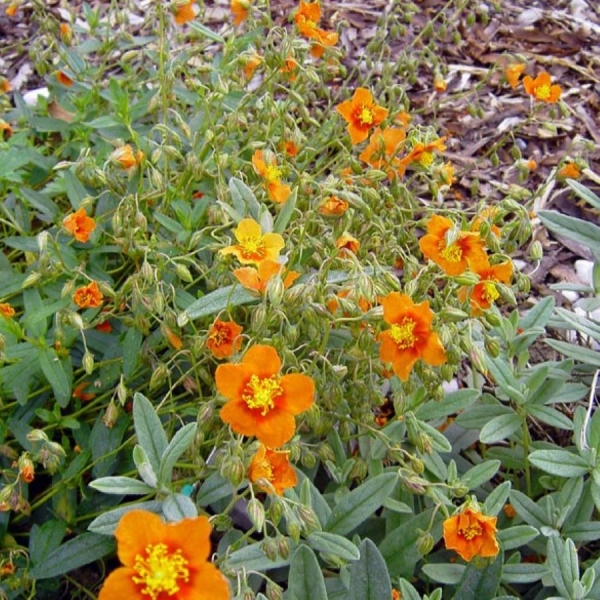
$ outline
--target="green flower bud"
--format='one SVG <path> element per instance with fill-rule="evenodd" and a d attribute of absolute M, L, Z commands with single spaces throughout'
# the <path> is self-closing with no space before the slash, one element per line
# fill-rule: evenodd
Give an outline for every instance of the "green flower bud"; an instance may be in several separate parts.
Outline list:
<path fill-rule="evenodd" d="M 263 530 L 265 522 L 265 512 L 263 504 L 255 498 L 251 498 L 248 502 L 247 509 L 247 513 L 253 525 L 258 532 L 260 532 Z"/>
<path fill-rule="evenodd" d="M 432 549 L 434 545 L 435 541 L 431 533 L 419 530 L 419 536 L 417 542 L 417 549 L 420 555 L 423 556 L 429 553 Z"/>
<path fill-rule="evenodd" d="M 275 561 L 277 559 L 279 550 L 278 549 L 278 545 L 275 539 L 268 537 L 263 540 L 260 544 L 260 547 L 262 551 L 271 561 Z"/>
<path fill-rule="evenodd" d="M 82 364 L 87 375 L 91 375 L 94 369 L 94 357 L 90 352 L 86 350 L 82 359 Z"/>

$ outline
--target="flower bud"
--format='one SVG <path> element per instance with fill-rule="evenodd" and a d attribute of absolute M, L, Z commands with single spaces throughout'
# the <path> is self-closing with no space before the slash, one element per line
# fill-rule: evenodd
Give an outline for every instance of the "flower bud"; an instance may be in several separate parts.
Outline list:
<path fill-rule="evenodd" d="M 281 587 L 277 584 L 271 580 L 268 580 L 266 588 L 266 595 L 269 600 L 282 600 L 283 596 L 283 591 Z"/>
<path fill-rule="evenodd" d="M 487 368 L 485 354 L 481 346 L 477 345 L 473 345 L 469 354 L 470 356 L 472 366 L 485 376 L 487 375 L 488 370 Z"/>
<path fill-rule="evenodd" d="M 42 277 L 40 273 L 36 271 L 34 271 L 29 274 L 25 279 L 22 284 L 23 289 L 34 286 L 35 285 L 41 281 Z"/>
<path fill-rule="evenodd" d="M 260 532 L 263 530 L 265 522 L 265 512 L 263 504 L 259 500 L 255 498 L 251 498 L 248 502 L 247 509 L 247 513 L 253 525 L 258 532 Z"/>
<path fill-rule="evenodd" d="M 455 277 L 455 281 L 460 285 L 469 286 L 475 285 L 479 283 L 480 277 L 475 273 L 468 271 L 464 273 Z"/>
<path fill-rule="evenodd" d="M 119 414 L 119 407 L 111 400 L 108 406 L 102 419 L 102 421 L 107 428 L 111 429 L 115 424 L 118 418 Z"/>
<path fill-rule="evenodd" d="M 418 532 L 419 536 L 417 540 L 417 549 L 420 555 L 423 556 L 429 553 L 432 549 L 434 545 L 435 541 L 431 533 L 419 530 Z"/>
<path fill-rule="evenodd" d="M 302 524 L 303 529 L 308 533 L 315 531 L 321 531 L 322 529 L 319 521 L 313 509 L 307 506 L 301 505 L 298 509 L 298 516 Z"/>
<path fill-rule="evenodd" d="M 86 350 L 82 359 L 82 364 L 87 375 L 91 375 L 94 369 L 94 358 L 92 354 L 87 350 Z"/>
<path fill-rule="evenodd" d="M 193 283 L 194 279 L 190 271 L 187 266 L 181 263 L 176 263 L 175 270 L 178 277 L 183 281 L 187 283 Z"/>
<path fill-rule="evenodd" d="M 486 350 L 490 356 L 494 358 L 498 357 L 500 352 L 500 345 L 497 339 L 493 338 L 486 338 L 484 345 Z"/>
<path fill-rule="evenodd" d="M 456 308 L 449 307 L 444 309 L 439 312 L 440 321 L 445 322 L 459 322 L 469 318 L 469 316 L 466 312 Z"/>
<path fill-rule="evenodd" d="M 290 549 L 288 538 L 284 536 L 280 536 L 277 543 L 278 547 L 279 554 L 283 559 L 287 559 L 289 557 Z"/>
<path fill-rule="evenodd" d="M 161 386 L 168 378 L 169 370 L 166 365 L 161 363 L 157 365 L 150 378 L 149 387 L 151 391 Z"/>
<path fill-rule="evenodd" d="M 301 524 L 299 522 L 294 516 L 292 519 L 288 518 L 287 529 L 288 533 L 291 538 L 295 543 L 299 543 L 300 538 L 302 530 Z"/>
<path fill-rule="evenodd" d="M 276 308 L 280 306 L 282 301 L 285 289 L 284 284 L 280 276 L 274 276 L 267 282 L 266 289 L 267 296 L 272 305 Z"/>
<path fill-rule="evenodd" d="M 272 561 L 276 560 L 278 556 L 278 545 L 275 539 L 268 537 L 263 540 L 260 544 L 260 548 L 265 555 Z"/>

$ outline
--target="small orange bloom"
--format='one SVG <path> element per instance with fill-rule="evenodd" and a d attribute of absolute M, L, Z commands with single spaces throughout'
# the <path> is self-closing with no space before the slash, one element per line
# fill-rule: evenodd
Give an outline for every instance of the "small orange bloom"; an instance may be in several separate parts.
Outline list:
<path fill-rule="evenodd" d="M 379 125 L 387 116 L 388 110 L 376 104 L 370 91 L 361 87 L 355 91 L 352 99 L 343 102 L 336 107 L 337 112 L 341 114 L 348 123 L 347 128 L 350 135 L 352 144 L 356 145 L 367 139 L 370 129 Z"/>
<path fill-rule="evenodd" d="M 359 159 L 368 164 L 375 169 L 386 170 L 391 180 L 395 175 L 395 170 L 399 165 L 399 160 L 396 156 L 406 138 L 406 134 L 404 130 L 399 128 L 389 127 L 384 130 L 377 127 L 371 135 L 368 145 L 359 156 Z"/>
<path fill-rule="evenodd" d="M 445 136 L 428 143 L 417 142 L 409 154 L 399 161 L 399 168 L 398 172 L 400 176 L 404 175 L 407 166 L 413 163 L 418 163 L 422 167 L 427 168 L 433 163 L 435 150 L 441 152 L 446 150 L 445 141 L 446 137 Z"/>
<path fill-rule="evenodd" d="M 501 230 L 497 225 L 493 223 L 496 213 L 498 212 L 496 207 L 485 207 L 482 211 L 473 221 L 470 228 L 474 232 L 479 232 L 482 224 L 485 222 L 489 223 L 491 233 L 500 239 L 501 234 Z"/>
<path fill-rule="evenodd" d="M 312 37 L 315 41 L 311 48 L 311 55 L 317 58 L 321 58 L 324 54 L 327 47 L 331 47 L 335 45 L 339 38 L 338 34 L 334 32 L 324 30 L 319 28 L 315 28 L 314 33 Z"/>
<path fill-rule="evenodd" d="M 349 206 L 348 202 L 342 199 L 335 196 L 330 196 L 324 203 L 319 206 L 317 210 L 321 214 L 325 216 L 340 216 L 344 214 L 347 210 Z"/>
<path fill-rule="evenodd" d="M 2 119 L 0 117 L 0 138 L 6 141 L 7 140 L 13 135 L 13 130 L 10 124 L 9 124 Z"/>
<path fill-rule="evenodd" d="M 409 296 L 396 292 L 392 292 L 382 299 L 384 321 L 392 326 L 378 335 L 378 340 L 381 341 L 380 354 L 381 361 L 391 362 L 395 373 L 403 381 L 407 380 L 414 365 L 420 358 L 432 366 L 438 366 L 446 362 L 446 354 L 439 337 L 431 328 L 434 315 L 427 300 L 415 305 Z"/>
<path fill-rule="evenodd" d="M 138 164 L 138 159 L 143 159 L 143 152 L 140 156 L 139 152 L 134 155 L 133 150 L 130 144 L 126 144 L 115 149 L 110 155 L 110 159 L 118 164 L 125 169 L 130 169 Z"/>
<path fill-rule="evenodd" d="M 118 545 L 118 556 L 123 566 L 116 569 L 106 579 L 97 600 L 165 600 L 169 598 L 203 600 L 227 600 L 231 597 L 228 583 L 215 566 L 207 561 L 211 552 L 210 532 L 211 528 L 207 517 L 187 518 L 172 524 L 165 524 L 159 516 L 146 510 L 131 510 L 122 517 L 115 532 Z"/>
<path fill-rule="evenodd" d="M 206 345 L 215 358 L 220 359 L 227 358 L 240 349 L 242 344 L 242 339 L 241 334 L 244 328 L 232 321 L 223 321 L 217 318 L 209 330 Z"/>
<path fill-rule="evenodd" d="M 247 57 L 243 69 L 246 79 L 252 79 L 255 71 L 259 65 L 263 62 L 263 58 L 255 52 L 255 53 Z"/>
<path fill-rule="evenodd" d="M 562 92 L 560 85 L 551 83 L 551 76 L 546 72 L 542 72 L 534 79 L 530 76 L 525 76 L 522 81 L 526 93 L 532 96 L 536 99 L 548 103 L 556 103 L 559 99 Z"/>
<path fill-rule="evenodd" d="M 250 290 L 255 291 L 261 294 L 265 293 L 269 280 L 278 275 L 282 276 L 283 280 L 284 289 L 288 289 L 301 274 L 295 271 L 288 271 L 283 275 L 284 266 L 280 263 L 269 259 L 266 259 L 258 264 L 258 268 L 250 267 L 244 267 L 233 270 L 233 274 L 242 286 Z"/>
<path fill-rule="evenodd" d="M 267 233 L 263 234 L 260 224 L 251 218 L 246 218 L 241 220 L 237 227 L 233 231 L 238 243 L 227 247 L 220 250 L 219 253 L 223 255 L 234 254 L 242 264 L 258 264 L 265 260 L 277 261 L 279 254 L 285 243 L 281 235 L 274 233 Z"/>
<path fill-rule="evenodd" d="M 234 19 L 234 25 L 237 26 L 239 25 L 248 18 L 251 1 L 249 0 L 231 0 L 231 11 L 233 15 Z"/>
<path fill-rule="evenodd" d="M 487 260 L 474 266 L 473 270 L 480 278 L 480 282 L 473 286 L 469 294 L 467 288 L 460 288 L 457 295 L 462 302 L 468 298 L 471 306 L 471 313 L 475 316 L 490 308 L 493 303 L 498 299 L 500 295 L 494 282 L 509 283 L 513 273 L 513 267 L 510 261 L 491 266 Z"/>
<path fill-rule="evenodd" d="M 395 589 L 392 589 L 392 591 L 391 600 L 401 600 L 402 596 L 401 592 Z"/>
<path fill-rule="evenodd" d="M 72 393 L 72 397 L 78 399 L 82 401 L 90 401 L 97 397 L 95 393 L 88 392 L 86 391 L 90 384 L 89 382 L 83 381 L 74 388 Z"/>
<path fill-rule="evenodd" d="M 298 147 L 294 141 L 290 139 L 291 140 L 286 140 L 282 142 L 281 146 L 283 151 L 290 157 L 294 157 L 298 155 L 299 151 Z"/>
<path fill-rule="evenodd" d="M 15 17 L 19 7 L 17 3 L 11 3 L 6 9 L 6 15 L 10 17 Z"/>
<path fill-rule="evenodd" d="M 80 208 L 74 213 L 66 217 L 63 221 L 63 226 L 68 232 L 72 234 L 77 241 L 84 243 L 89 241 L 91 233 L 95 230 L 96 224 L 94 218 L 88 217 L 84 208 Z"/>
<path fill-rule="evenodd" d="M 72 30 L 69 24 L 63 21 L 60 25 L 60 35 L 63 42 L 68 45 L 72 42 Z"/>
<path fill-rule="evenodd" d="M 438 74 L 434 76 L 433 85 L 434 90 L 438 93 L 442 93 L 446 91 L 447 87 L 447 82 L 443 77 L 442 75 Z"/>
<path fill-rule="evenodd" d="M 71 78 L 66 74 L 62 71 L 58 71 L 56 75 L 57 81 L 63 85 L 70 87 L 73 85 L 73 79 Z"/>
<path fill-rule="evenodd" d="M 10 83 L 9 80 L 3 77 L 0 77 L 0 92 L 5 93 L 6 93 L 10 92 L 12 88 Z"/>
<path fill-rule="evenodd" d="M 177 7 L 175 15 L 174 20 L 177 25 L 182 25 L 194 19 L 196 15 L 194 6 L 195 0 L 189 0 L 188 3 Z"/>
<path fill-rule="evenodd" d="M 271 200 L 277 203 L 282 203 L 286 201 L 291 194 L 291 187 L 281 183 L 281 170 L 278 166 L 274 157 L 266 163 L 264 158 L 262 150 L 256 150 L 252 158 L 252 162 L 256 173 L 265 179 L 268 195 Z"/>
<path fill-rule="evenodd" d="M 107 333 L 108 334 L 112 332 L 112 326 L 109 320 L 105 320 L 95 326 L 95 330 L 103 333 Z"/>
<path fill-rule="evenodd" d="M 454 241 L 448 246 L 446 236 L 454 226 L 448 218 L 433 214 L 427 225 L 428 233 L 419 240 L 419 246 L 424 256 L 437 264 L 449 275 L 454 276 L 459 275 L 469 268 L 473 269 L 478 264 L 485 263 L 487 257 L 484 247 L 484 242 L 477 233 L 460 231 Z"/>
<path fill-rule="evenodd" d="M 174 332 L 170 328 L 165 325 L 161 326 L 161 330 L 164 336 L 167 340 L 170 345 L 176 350 L 180 350 L 183 346 L 183 342 L 181 338 Z"/>
<path fill-rule="evenodd" d="M 290 440 L 295 432 L 295 416 L 309 409 L 314 402 L 315 387 L 312 379 L 304 374 L 290 374 L 280 375 L 281 360 L 274 347 L 263 345 L 255 345 L 246 352 L 241 363 L 219 365 L 216 370 L 215 377 L 217 389 L 228 401 L 220 412 L 221 419 L 232 427 L 235 432 L 247 436 L 256 436 L 263 444 L 272 448 L 278 448 Z"/>
<path fill-rule="evenodd" d="M 26 483 L 30 483 L 34 480 L 35 474 L 35 470 L 34 465 L 31 459 L 27 455 L 23 455 L 19 458 L 18 463 L 19 473 L 22 480 Z"/>
<path fill-rule="evenodd" d="M 569 178 L 571 179 L 575 179 L 579 178 L 581 174 L 581 171 L 575 162 L 568 162 L 558 171 L 557 176 L 560 179 L 565 179 Z"/>
<path fill-rule="evenodd" d="M 340 251 L 340 256 L 343 257 L 348 255 L 348 252 L 357 253 L 360 247 L 360 242 L 350 234 L 345 233 L 336 240 L 336 246 Z"/>
<path fill-rule="evenodd" d="M 297 482 L 297 476 L 295 471 L 288 459 L 289 452 L 272 450 L 261 444 L 259 448 L 253 457 L 248 472 L 248 478 L 254 483 L 256 483 L 261 490 L 267 493 L 272 493 L 273 489 L 277 495 L 283 495 L 284 490 L 295 486 Z"/>
<path fill-rule="evenodd" d="M 320 57 L 324 53 L 325 47 L 330 47 L 336 44 L 339 37 L 337 33 L 326 31 L 318 27 L 318 23 L 321 17 L 321 8 L 319 2 L 312 2 L 310 3 L 301 1 L 299 7 L 294 16 L 295 23 L 301 35 L 309 39 L 316 40 L 311 52 L 313 56 Z"/>
<path fill-rule="evenodd" d="M 407 111 L 402 111 L 394 117 L 394 122 L 403 127 L 408 127 L 412 120 L 412 118 L 409 113 L 405 112 Z"/>
<path fill-rule="evenodd" d="M 15 315 L 15 311 L 9 303 L 0 303 L 0 314 L 7 318 L 11 318 Z"/>
<path fill-rule="evenodd" d="M 516 516 L 516 511 L 513 505 L 509 503 L 504 505 L 503 510 L 503 511 L 507 518 L 512 519 Z"/>
<path fill-rule="evenodd" d="M 467 562 L 471 560 L 476 556 L 484 557 L 495 557 L 500 550 L 496 538 L 496 517 L 485 516 L 479 512 L 467 507 L 464 511 L 445 520 L 443 524 L 443 536 L 447 550 L 454 550 Z"/>
<path fill-rule="evenodd" d="M 103 302 L 103 295 L 99 289 L 96 281 L 93 281 L 89 284 L 76 289 L 73 298 L 74 302 L 81 308 L 97 308 L 101 306 Z"/>
<path fill-rule="evenodd" d="M 506 67 L 505 72 L 505 76 L 511 88 L 516 89 L 518 86 L 520 77 L 525 70 L 526 66 L 524 63 L 515 63 Z"/>
<path fill-rule="evenodd" d="M 300 67 L 299 63 L 292 57 L 287 57 L 284 66 L 280 68 L 280 72 L 285 74 L 290 82 L 294 82 L 296 80 L 298 71 L 299 71 Z"/>

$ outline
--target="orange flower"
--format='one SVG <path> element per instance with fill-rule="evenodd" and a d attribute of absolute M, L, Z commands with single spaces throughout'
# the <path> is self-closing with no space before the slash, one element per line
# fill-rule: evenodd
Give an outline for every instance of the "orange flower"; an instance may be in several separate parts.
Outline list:
<path fill-rule="evenodd" d="M 6 15 L 10 17 L 14 17 L 18 11 L 18 7 L 19 7 L 17 3 L 11 3 L 6 9 Z"/>
<path fill-rule="evenodd" d="M 263 150 L 256 150 L 252 158 L 252 162 L 256 173 L 263 177 L 266 181 L 268 195 L 271 200 L 277 203 L 282 203 L 286 201 L 291 194 L 291 190 L 290 186 L 282 184 L 280 180 L 281 176 L 281 170 L 278 166 L 274 157 L 266 163 L 263 157 Z"/>
<path fill-rule="evenodd" d="M 223 321 L 217 318 L 209 330 L 206 343 L 206 347 L 208 348 L 215 358 L 220 359 L 227 358 L 239 350 L 242 344 L 242 339 L 241 334 L 244 328 L 232 321 Z"/>
<path fill-rule="evenodd" d="M 231 11 L 234 17 L 234 25 L 237 26 L 247 19 L 249 14 L 249 9 L 251 5 L 251 0 L 231 0 Z"/>
<path fill-rule="evenodd" d="M 289 288 L 300 275 L 297 271 L 288 271 L 283 277 L 282 273 L 283 267 L 282 263 L 267 259 L 258 264 L 258 268 L 248 267 L 239 268 L 234 270 L 233 274 L 242 286 L 250 290 L 258 292 L 261 294 L 265 293 L 267 285 L 270 279 L 277 275 L 282 275 L 283 281 L 284 289 Z"/>
<path fill-rule="evenodd" d="M 284 66 L 280 68 L 280 72 L 287 75 L 287 79 L 291 82 L 295 81 L 300 67 L 299 63 L 292 57 L 286 57 Z"/>
<path fill-rule="evenodd" d="M 505 76 L 511 88 L 516 89 L 518 86 L 520 77 L 525 70 L 526 66 L 524 63 L 515 63 L 506 67 L 505 72 Z"/>
<path fill-rule="evenodd" d="M 455 240 L 448 246 L 446 236 L 454 226 L 448 218 L 433 214 L 427 225 L 428 233 L 419 240 L 419 246 L 424 256 L 440 266 L 448 275 L 454 276 L 459 275 L 469 268 L 473 269 L 474 265 L 485 263 L 487 256 L 484 249 L 484 241 L 480 238 L 479 233 L 459 231 Z"/>
<path fill-rule="evenodd" d="M 335 196 L 330 196 L 325 202 L 318 207 L 318 212 L 325 216 L 340 216 L 345 213 L 349 206 L 348 202 L 342 199 Z"/>
<path fill-rule="evenodd" d="M 63 221 L 63 226 L 68 232 L 72 234 L 77 241 L 84 243 L 88 242 L 91 234 L 95 230 L 96 224 L 94 218 L 88 217 L 84 208 L 80 208 L 74 213 L 66 217 Z"/>
<path fill-rule="evenodd" d="M 134 156 L 133 150 L 130 144 L 126 144 L 115 149 L 110 155 L 110 159 L 118 164 L 125 169 L 129 169 L 137 165 L 139 161 L 143 159 L 143 153 L 138 152 Z"/>
<path fill-rule="evenodd" d="M 112 332 L 112 326 L 110 322 L 111 321 L 105 320 L 95 326 L 95 330 L 103 333 L 107 333 L 108 334 Z"/>
<path fill-rule="evenodd" d="M 101 306 L 103 302 L 103 295 L 99 289 L 96 281 L 93 281 L 89 284 L 76 289 L 73 298 L 74 302 L 81 308 L 97 308 Z"/>
<path fill-rule="evenodd" d="M 194 19 L 196 15 L 194 7 L 195 0 L 190 0 L 185 4 L 177 7 L 174 19 L 177 25 L 182 25 Z"/>
<path fill-rule="evenodd" d="M 324 30 L 319 28 L 315 28 L 312 37 L 315 41 L 311 48 L 311 55 L 317 58 L 322 57 L 327 47 L 331 47 L 335 45 L 339 38 L 338 34 L 334 32 Z"/>
<path fill-rule="evenodd" d="M 0 92 L 5 93 L 7 93 L 11 91 L 12 87 L 8 79 L 4 78 L 5 77 L 0 77 Z"/>
<path fill-rule="evenodd" d="M 2 119 L 0 117 L 0 139 L 7 140 L 12 136 L 13 132 L 11 125 L 6 122 Z"/>
<path fill-rule="evenodd" d="M 562 90 L 560 86 L 556 84 L 552 85 L 550 75 L 546 72 L 542 72 L 534 79 L 530 76 L 525 76 L 522 81 L 526 93 L 532 96 L 536 99 L 548 103 L 556 103 L 560 97 Z"/>
<path fill-rule="evenodd" d="M 376 169 L 387 170 L 388 176 L 391 180 L 395 175 L 393 167 L 399 165 L 399 161 L 396 156 L 406 137 L 405 131 L 399 128 L 389 127 L 383 131 L 378 126 L 371 135 L 368 145 L 359 156 L 359 159 Z"/>
<path fill-rule="evenodd" d="M 22 480 L 26 483 L 30 483 L 34 480 L 35 472 L 34 465 L 31 459 L 27 455 L 23 455 L 19 458 L 18 463 L 19 473 Z"/>
<path fill-rule="evenodd" d="M 352 144 L 356 145 L 367 139 L 370 129 L 379 125 L 387 116 L 388 110 L 376 104 L 370 91 L 361 87 L 355 91 L 352 99 L 343 102 L 336 107 L 337 112 L 341 114 L 348 123 L 347 128 L 350 135 Z"/>
<path fill-rule="evenodd" d="M 261 490 L 267 493 L 272 493 L 273 489 L 277 495 L 283 495 L 284 490 L 295 486 L 297 482 L 297 477 L 296 473 L 288 459 L 289 452 L 277 451 L 267 448 L 262 443 L 253 457 L 248 472 L 248 478 L 254 483 L 256 483 Z"/>
<path fill-rule="evenodd" d="M 306 38 L 315 40 L 317 44 L 323 47 L 328 46 L 332 46 L 336 44 L 338 40 L 338 34 L 334 32 L 328 32 L 318 27 L 317 25 L 321 17 L 321 8 L 319 2 L 312 2 L 310 3 L 301 1 L 299 7 L 294 16 L 295 23 L 300 33 Z"/>
<path fill-rule="evenodd" d="M 401 126 L 406 127 L 410 124 L 412 118 L 409 113 L 405 112 L 407 111 L 402 111 L 394 117 L 394 122 Z"/>
<path fill-rule="evenodd" d="M 447 82 L 443 77 L 441 74 L 435 74 L 433 82 L 433 87 L 436 93 L 442 93 L 446 91 L 447 87 Z"/>
<path fill-rule="evenodd" d="M 446 137 L 444 136 L 426 144 L 418 141 L 407 156 L 400 160 L 399 169 L 399 175 L 402 176 L 405 171 L 407 166 L 412 163 L 419 163 L 422 167 L 426 168 L 430 166 L 434 159 L 434 151 L 446 151 L 445 141 Z"/>
<path fill-rule="evenodd" d="M 281 146 L 283 151 L 290 157 L 294 157 L 298 155 L 299 151 L 298 147 L 294 141 L 290 139 L 291 140 L 286 140 L 282 142 Z"/>
<path fill-rule="evenodd" d="M 0 314 L 7 318 L 11 318 L 15 315 L 15 311 L 9 303 L 0 303 Z"/>
<path fill-rule="evenodd" d="M 68 45 L 72 42 L 72 30 L 69 24 L 63 21 L 60 25 L 60 35 L 63 42 Z"/>
<path fill-rule="evenodd" d="M 89 401 L 93 400 L 97 394 L 85 391 L 89 387 L 90 383 L 86 381 L 83 381 L 74 388 L 72 393 L 72 397 L 78 399 L 82 401 Z"/>
<path fill-rule="evenodd" d="M 70 87 L 73 85 L 73 79 L 68 76 L 67 74 L 62 71 L 58 71 L 56 75 L 57 81 L 63 85 Z"/>
<path fill-rule="evenodd" d="M 391 362 L 395 373 L 403 381 L 407 380 L 416 361 L 421 358 L 427 363 L 433 366 L 438 366 L 446 362 L 446 354 L 438 335 L 430 329 L 435 314 L 429 307 L 429 302 L 425 301 L 415 305 L 409 296 L 396 292 L 390 292 L 382 301 L 384 321 L 389 324 L 390 328 L 380 333 L 377 339 L 381 341 L 380 356 L 382 361 Z"/>
<path fill-rule="evenodd" d="M 401 600 L 402 596 L 401 592 L 395 589 L 392 589 L 391 600 Z"/>
<path fill-rule="evenodd" d="M 246 218 L 241 220 L 237 227 L 233 232 L 239 244 L 229 246 L 220 250 L 219 253 L 223 255 L 234 254 L 242 264 L 258 264 L 265 260 L 277 261 L 279 254 L 285 243 L 281 234 L 271 233 L 262 234 L 261 225 L 252 218 Z"/>
<path fill-rule="evenodd" d="M 274 347 L 263 345 L 255 345 L 246 352 L 241 363 L 219 365 L 216 370 L 215 379 L 218 391 L 229 400 L 220 411 L 221 419 L 232 427 L 235 432 L 247 436 L 255 435 L 263 444 L 272 448 L 278 448 L 290 440 L 295 430 L 295 416 L 311 407 L 314 401 L 315 386 L 311 378 L 303 374 L 290 374 L 280 375 L 281 361 Z"/>
<path fill-rule="evenodd" d="M 248 80 L 252 78 L 257 67 L 263 62 L 263 58 L 255 52 L 255 53 L 247 57 L 245 64 L 243 68 L 244 74 Z"/>
<path fill-rule="evenodd" d="M 168 342 L 175 350 L 179 351 L 183 346 L 183 342 L 179 335 L 173 332 L 168 326 L 164 325 L 160 327 L 164 336 Z"/>
<path fill-rule="evenodd" d="M 516 516 L 516 511 L 513 505 L 509 503 L 508 503 L 504 505 L 503 510 L 503 511 L 507 518 L 512 519 Z"/>
<path fill-rule="evenodd" d="M 558 171 L 557 176 L 560 179 L 567 179 L 565 178 L 575 179 L 579 178 L 581 174 L 581 171 L 575 162 L 568 162 Z"/>
<path fill-rule="evenodd" d="M 482 211 L 473 221 L 471 225 L 471 231 L 475 232 L 479 232 L 483 223 L 486 222 L 490 224 L 490 230 L 492 234 L 499 238 L 501 235 L 501 231 L 499 227 L 493 223 L 496 213 L 498 212 L 497 207 L 485 207 Z"/>
<path fill-rule="evenodd" d="M 443 524 L 443 535 L 445 543 L 447 549 L 456 551 L 465 561 L 469 561 L 476 556 L 485 557 L 495 557 L 500 550 L 496 538 L 496 526 L 497 518 L 482 515 L 481 513 L 470 508 L 466 508 L 463 512 L 446 519 Z"/>
<path fill-rule="evenodd" d="M 360 247 L 360 242 L 350 234 L 345 233 L 336 240 L 336 246 L 340 251 L 340 257 L 348 256 L 348 252 L 357 253 Z"/>
<path fill-rule="evenodd" d="M 462 302 L 469 298 L 472 314 L 475 316 L 480 314 L 491 306 L 500 295 L 496 287 L 495 282 L 509 283 L 513 273 L 513 267 L 510 261 L 491 266 L 487 260 L 474 266 L 473 270 L 480 278 L 480 282 L 474 285 L 470 293 L 468 292 L 467 288 L 460 288 L 457 295 Z"/>
<path fill-rule="evenodd" d="M 165 524 L 157 514 L 143 510 L 131 510 L 122 517 L 115 532 L 118 545 L 118 556 L 123 566 L 116 569 L 106 579 L 97 600 L 165 600 L 169 598 L 203 600 L 228 600 L 230 596 L 229 584 L 216 567 L 207 561 L 211 551 L 210 535 L 211 527 L 207 517 L 186 518 L 175 524 Z"/>

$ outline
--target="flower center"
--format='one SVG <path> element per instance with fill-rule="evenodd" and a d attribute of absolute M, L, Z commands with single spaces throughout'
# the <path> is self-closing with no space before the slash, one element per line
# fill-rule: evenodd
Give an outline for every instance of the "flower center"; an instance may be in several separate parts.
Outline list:
<path fill-rule="evenodd" d="M 219 325 L 215 325 L 213 329 L 209 335 L 209 341 L 217 347 L 221 346 L 221 345 L 230 341 L 229 329 L 225 327 Z"/>
<path fill-rule="evenodd" d="M 243 390 L 242 398 L 250 409 L 257 409 L 261 410 L 261 415 L 264 416 L 275 406 L 275 399 L 282 395 L 283 391 L 280 385 L 280 379 L 275 376 L 263 378 L 253 374 Z"/>
<path fill-rule="evenodd" d="M 542 100 L 546 100 L 550 97 L 551 93 L 550 86 L 551 85 L 545 84 L 536 88 L 536 95 L 538 99 Z"/>
<path fill-rule="evenodd" d="M 440 252 L 440 256 L 444 259 L 450 262 L 455 263 L 462 261 L 462 249 L 456 244 L 452 244 L 443 248 Z"/>
<path fill-rule="evenodd" d="M 489 281 L 483 283 L 483 290 L 482 295 L 485 300 L 490 304 L 494 302 L 500 295 L 494 283 Z"/>
<path fill-rule="evenodd" d="M 190 573 L 187 567 L 189 561 L 184 558 L 180 549 L 170 552 L 166 544 L 160 543 L 158 544 L 150 544 L 145 548 L 146 556 L 137 555 L 133 569 L 139 574 L 132 577 L 133 583 L 146 586 L 142 589 L 142 595 L 148 595 L 152 600 L 156 600 L 163 592 L 172 597 L 180 591 L 179 581 L 189 582 Z"/>
<path fill-rule="evenodd" d="M 458 527 L 458 533 L 468 541 L 472 540 L 473 538 L 478 537 L 482 535 L 482 527 L 478 522 L 474 522 L 465 527 Z"/>
<path fill-rule="evenodd" d="M 266 169 L 266 173 L 265 178 L 271 183 L 275 183 L 279 181 L 281 176 L 281 170 L 277 167 L 273 165 L 269 165 Z"/>
<path fill-rule="evenodd" d="M 373 111 L 371 107 L 366 105 L 361 105 L 356 112 L 356 118 L 359 122 L 361 126 L 371 126 L 374 121 L 374 115 Z"/>
<path fill-rule="evenodd" d="M 417 340 L 414 331 L 416 325 L 415 321 L 407 317 L 406 317 L 398 324 L 393 324 L 390 330 L 390 334 L 393 340 L 400 349 L 412 348 Z"/>
<path fill-rule="evenodd" d="M 428 167 L 432 164 L 434 156 L 432 152 L 424 151 L 421 155 L 419 159 L 419 163 L 424 167 Z"/>
<path fill-rule="evenodd" d="M 266 254 L 266 245 L 262 235 L 257 236 L 247 236 L 240 242 L 241 252 L 244 259 L 252 260 L 261 260 L 265 258 Z"/>

